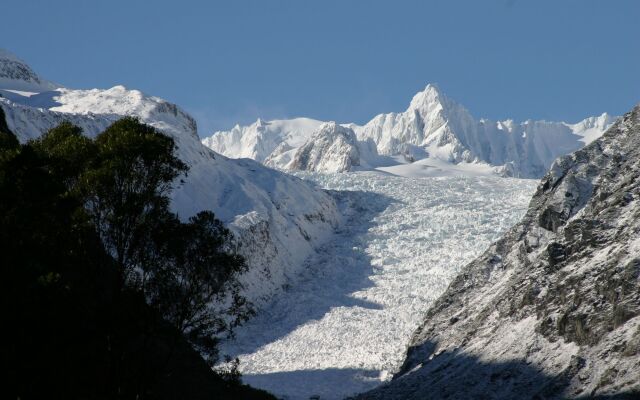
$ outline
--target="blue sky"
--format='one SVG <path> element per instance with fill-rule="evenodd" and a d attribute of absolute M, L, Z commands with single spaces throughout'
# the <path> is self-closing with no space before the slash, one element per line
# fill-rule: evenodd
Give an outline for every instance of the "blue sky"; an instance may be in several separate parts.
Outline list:
<path fill-rule="evenodd" d="M 300 116 L 362 124 L 378 113 L 405 110 L 413 94 L 430 82 L 436 82 L 445 93 L 467 107 L 477 117 L 575 121 L 605 111 L 619 115 L 640 101 L 640 0 L 491 0 L 287 1 L 249 0 L 217 1 L 118 1 L 22 0 L 3 3 L 0 45 L 26 60 L 42 76 L 74 88 L 109 87 L 120 84 L 165 98 L 182 106 L 197 118 L 202 134 L 255 120 L 259 116 L 267 119 Z"/>

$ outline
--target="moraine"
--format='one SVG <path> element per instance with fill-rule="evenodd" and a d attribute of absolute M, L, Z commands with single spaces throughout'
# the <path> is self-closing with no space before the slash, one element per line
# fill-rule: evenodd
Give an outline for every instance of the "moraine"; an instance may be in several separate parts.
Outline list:
<path fill-rule="evenodd" d="M 297 175 L 333 192 L 348 220 L 332 241 L 307 260 L 304 274 L 292 278 L 288 289 L 261 309 L 257 316 L 237 330 L 235 341 L 224 344 L 223 352 L 240 358 L 244 381 L 287 399 L 307 399 L 313 395 L 324 399 L 338 399 L 368 390 L 391 378 L 402 363 L 409 340 L 429 307 L 446 288 L 457 272 L 480 254 L 523 216 L 537 181 L 491 177 L 453 177 L 411 178 L 369 173 L 327 174 L 298 173 Z"/>

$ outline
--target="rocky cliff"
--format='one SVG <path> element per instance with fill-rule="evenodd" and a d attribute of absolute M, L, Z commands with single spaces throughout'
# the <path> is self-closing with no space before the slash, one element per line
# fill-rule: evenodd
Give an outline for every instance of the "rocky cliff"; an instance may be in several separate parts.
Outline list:
<path fill-rule="evenodd" d="M 557 160 L 540 183 L 524 219 L 476 260 L 467 266 L 427 314 L 424 323 L 414 334 L 403 368 L 388 385 L 362 395 L 363 399 L 483 398 L 491 399 L 524 398 L 568 398 L 595 397 L 638 398 L 640 394 L 640 105 L 616 123 L 600 138 L 584 148 Z"/>

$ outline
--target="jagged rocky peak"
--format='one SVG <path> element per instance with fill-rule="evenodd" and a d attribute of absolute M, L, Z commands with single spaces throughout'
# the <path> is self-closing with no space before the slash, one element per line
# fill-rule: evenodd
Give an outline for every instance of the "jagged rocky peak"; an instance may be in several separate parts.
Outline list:
<path fill-rule="evenodd" d="M 424 90 L 419 92 L 415 94 L 410 103 L 409 109 L 418 109 L 425 108 L 436 103 L 440 103 L 440 99 L 442 95 L 439 88 L 436 84 L 427 84 Z"/>
<path fill-rule="evenodd" d="M 406 162 L 424 161 L 425 165 L 449 165 L 460 174 L 457 164 L 478 164 L 470 169 L 477 167 L 485 171 L 524 178 L 540 178 L 555 158 L 576 150 L 600 136 L 613 122 L 615 118 L 605 114 L 572 124 L 562 122 L 530 121 L 519 123 L 510 120 L 494 122 L 485 119 L 477 120 L 463 107 L 443 94 L 436 84 L 428 84 L 422 91 L 414 95 L 406 111 L 379 114 L 362 126 L 354 124 L 342 124 L 354 130 L 362 151 L 364 143 L 369 151 L 362 152 L 359 163 L 367 168 L 387 167 L 398 161 L 398 156 L 404 156 Z M 323 122 L 304 118 L 290 120 L 258 121 L 248 126 L 237 126 L 229 131 L 217 132 L 202 141 L 206 146 L 231 158 L 251 158 L 270 166 L 285 169 L 290 168 L 293 155 L 316 131 Z M 412 149 L 411 155 L 407 158 L 407 149 Z M 400 168 L 393 170 L 401 173 L 406 169 Z"/>
<path fill-rule="evenodd" d="M 381 114 L 375 117 L 363 127 L 357 129 L 358 139 L 363 140 L 371 139 L 376 143 L 377 151 L 381 154 L 392 156 L 401 154 L 406 145 L 420 146 L 426 149 L 432 146 L 441 148 L 449 145 L 446 150 L 431 153 L 439 153 L 442 160 L 459 162 L 463 160 L 464 145 L 459 140 L 458 135 L 466 136 L 466 132 L 473 128 L 474 121 L 468 111 L 458 104 L 446 97 L 435 84 L 428 84 L 423 91 L 417 93 L 412 99 L 408 107 L 404 112 Z"/>
<path fill-rule="evenodd" d="M 290 165 L 290 169 L 295 170 L 303 170 L 321 172 L 342 172 L 349 171 L 354 167 L 360 165 L 360 153 L 356 136 L 352 129 L 340 125 L 334 122 L 329 122 L 324 124 L 312 135 L 310 139 L 297 150 Z"/>
<path fill-rule="evenodd" d="M 404 365 L 391 383 L 360 397 L 370 399 L 473 398 L 491 393 L 494 399 L 527 398 L 638 398 L 640 394 L 640 219 L 640 105 L 617 122 L 599 139 L 572 154 L 558 159 L 541 181 L 524 218 L 480 257 L 465 267 L 427 314 L 424 322 L 414 335 Z"/>
<path fill-rule="evenodd" d="M 606 127 L 612 124 L 618 118 L 605 112 L 599 116 L 595 116 L 589 117 L 579 123 L 586 128 L 601 127 Z"/>
<path fill-rule="evenodd" d="M 429 83 L 424 90 L 419 92 L 414 95 L 408 107 L 407 111 L 417 111 L 424 116 L 442 110 L 460 107 L 457 103 L 447 97 L 441 90 L 437 84 Z"/>
<path fill-rule="evenodd" d="M 595 116 L 589 117 L 577 123 L 567 125 L 575 132 L 580 134 L 585 138 L 581 140 L 587 144 L 599 137 L 601 133 L 605 131 L 616 121 L 618 117 L 609 114 L 605 112 L 599 116 Z"/>
<path fill-rule="evenodd" d="M 427 132 L 436 130 L 439 126 L 429 126 L 429 124 L 441 124 L 451 122 L 457 125 L 456 128 L 461 129 L 467 128 L 459 124 L 476 123 L 468 110 L 461 105 L 444 94 L 437 84 L 429 83 L 423 91 L 419 92 L 413 97 L 405 114 L 413 114 L 417 113 L 424 123 L 424 128 Z"/>
<path fill-rule="evenodd" d="M 13 54 L 6 50 L 0 48 L 0 89 L 18 90 L 39 92 L 56 89 L 56 85 L 41 78 L 32 70 L 30 66 Z"/>

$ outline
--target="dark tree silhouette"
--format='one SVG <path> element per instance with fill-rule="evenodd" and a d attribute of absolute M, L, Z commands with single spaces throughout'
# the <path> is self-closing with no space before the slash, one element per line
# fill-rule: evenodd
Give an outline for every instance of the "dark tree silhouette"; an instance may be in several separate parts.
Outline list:
<path fill-rule="evenodd" d="M 210 363 L 217 361 L 217 337 L 230 331 L 251 309 L 240 295 L 237 274 L 246 267 L 242 258 L 227 251 L 230 234 L 211 212 L 203 212 L 182 223 L 169 208 L 169 194 L 173 184 L 188 168 L 176 157 L 174 140 L 130 117 L 116 122 L 94 140 L 85 137 L 79 128 L 65 122 L 34 141 L 21 145 L 0 117 L 0 265 L 3 278 L 0 282 L 1 311 L 8 338 L 0 343 L 3 370 L 9 371 L 6 389 L 10 398 L 266 398 L 270 396 L 216 375 L 193 347 L 206 356 Z"/>

